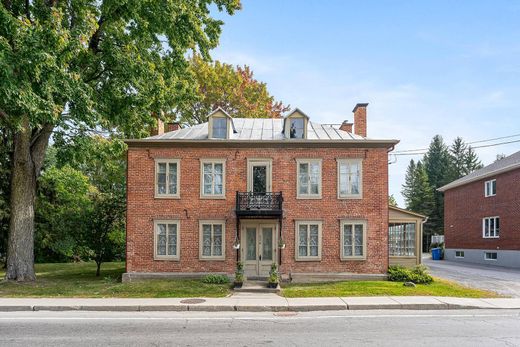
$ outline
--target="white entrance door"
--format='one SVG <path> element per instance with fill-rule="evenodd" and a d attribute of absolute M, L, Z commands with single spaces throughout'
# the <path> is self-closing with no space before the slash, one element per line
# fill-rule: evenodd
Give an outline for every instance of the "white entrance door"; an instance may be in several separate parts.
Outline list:
<path fill-rule="evenodd" d="M 277 259 L 276 254 L 277 252 L 275 240 L 276 236 L 275 229 L 276 229 L 275 224 L 247 224 L 242 227 L 242 240 L 241 255 L 244 266 L 245 277 L 256 277 L 254 276 L 264 277 L 268 276 L 271 265 L 273 262 L 277 263 Z"/>

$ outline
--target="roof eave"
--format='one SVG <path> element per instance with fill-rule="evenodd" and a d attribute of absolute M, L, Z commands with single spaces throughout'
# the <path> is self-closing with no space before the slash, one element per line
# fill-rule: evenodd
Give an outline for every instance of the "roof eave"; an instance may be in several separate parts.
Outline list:
<path fill-rule="evenodd" d="M 441 187 L 437 189 L 437 191 L 444 192 L 447 190 L 455 188 L 462 186 L 487 178 L 503 173 L 519 168 L 520 168 L 520 163 L 516 163 L 500 169 L 498 169 L 493 171 L 479 176 L 476 176 L 470 179 L 459 182 L 455 181 Z"/>

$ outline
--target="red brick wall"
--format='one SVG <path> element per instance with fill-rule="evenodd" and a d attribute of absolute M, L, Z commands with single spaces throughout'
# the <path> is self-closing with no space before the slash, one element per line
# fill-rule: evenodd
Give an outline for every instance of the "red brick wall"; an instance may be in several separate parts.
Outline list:
<path fill-rule="evenodd" d="M 388 211 L 388 170 L 386 149 L 358 149 L 310 148 L 293 149 L 276 148 L 266 149 L 232 148 L 172 148 L 130 148 L 128 154 L 127 268 L 127 272 L 204 272 L 208 271 L 234 273 L 236 254 L 232 247 L 235 236 L 236 222 L 234 209 L 236 191 L 246 191 L 247 177 L 247 158 L 272 158 L 272 191 L 283 191 L 284 203 L 284 214 L 282 234 L 287 247 L 282 251 L 281 272 L 332 272 L 385 273 L 388 265 L 387 235 Z M 340 261 L 340 233 L 339 220 L 345 218 L 368 219 L 367 261 Z M 322 220 L 322 260 L 318 262 L 297 262 L 294 258 L 295 223 L 297 219 Z M 220 219 L 226 218 L 226 261 L 199 261 L 199 219 Z M 153 261 L 153 219 L 180 219 L 180 261 Z M 322 200 L 296 200 L 296 158 L 322 158 Z M 363 200 L 337 200 L 337 158 L 363 158 Z M 154 199 L 154 162 L 155 158 L 181 158 L 180 199 Z M 200 158 L 226 158 L 226 200 L 200 199 Z"/>
<path fill-rule="evenodd" d="M 446 191 L 444 196 L 445 206 L 445 243 L 447 248 L 488 249 L 513 250 L 520 250 L 520 169 L 497 175 Z M 486 239 L 482 237 L 482 217 L 500 216 L 500 237 L 496 239 Z M 496 196 L 484 197 L 484 182 L 496 178 Z"/>

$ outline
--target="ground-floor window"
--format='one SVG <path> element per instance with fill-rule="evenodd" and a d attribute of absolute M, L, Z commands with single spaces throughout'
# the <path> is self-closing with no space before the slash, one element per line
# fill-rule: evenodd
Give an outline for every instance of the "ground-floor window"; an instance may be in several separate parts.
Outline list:
<path fill-rule="evenodd" d="M 485 252 L 485 260 L 497 260 L 497 252 Z"/>
<path fill-rule="evenodd" d="M 341 233 L 340 237 L 341 247 L 341 259 L 345 260 L 366 259 L 366 238 L 367 223 L 363 220 L 341 220 Z"/>
<path fill-rule="evenodd" d="M 416 223 L 389 223 L 389 252 L 390 256 L 416 256 Z"/>
<path fill-rule="evenodd" d="M 200 259 L 213 259 L 211 260 L 225 259 L 225 221 L 221 220 L 203 220 L 199 222 L 200 230 L 200 248 L 199 253 Z"/>
<path fill-rule="evenodd" d="M 179 226 L 180 224 L 178 220 L 156 220 L 154 223 L 154 259 L 175 260 L 179 260 L 179 247 L 180 243 Z"/>
<path fill-rule="evenodd" d="M 296 224 L 296 260 L 321 260 L 321 235 L 322 223 L 319 221 L 297 221 Z"/>
<path fill-rule="evenodd" d="M 455 257 L 458 258 L 464 258 L 464 251 L 456 251 L 455 253 Z"/>

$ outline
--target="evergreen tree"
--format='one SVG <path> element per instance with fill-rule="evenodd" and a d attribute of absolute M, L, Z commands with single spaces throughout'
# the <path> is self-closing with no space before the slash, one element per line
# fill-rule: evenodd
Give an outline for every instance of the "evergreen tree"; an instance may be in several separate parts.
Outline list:
<path fill-rule="evenodd" d="M 468 146 L 466 153 L 465 160 L 466 175 L 476 170 L 480 169 L 484 166 L 478 157 L 478 156 L 471 146 Z"/>
<path fill-rule="evenodd" d="M 466 145 L 461 137 L 457 137 L 454 141 L 452 145 L 449 150 L 451 155 L 452 163 L 453 175 L 451 178 L 454 180 L 462 177 L 482 167 L 482 164 L 479 159 L 476 153 L 471 146 Z"/>

